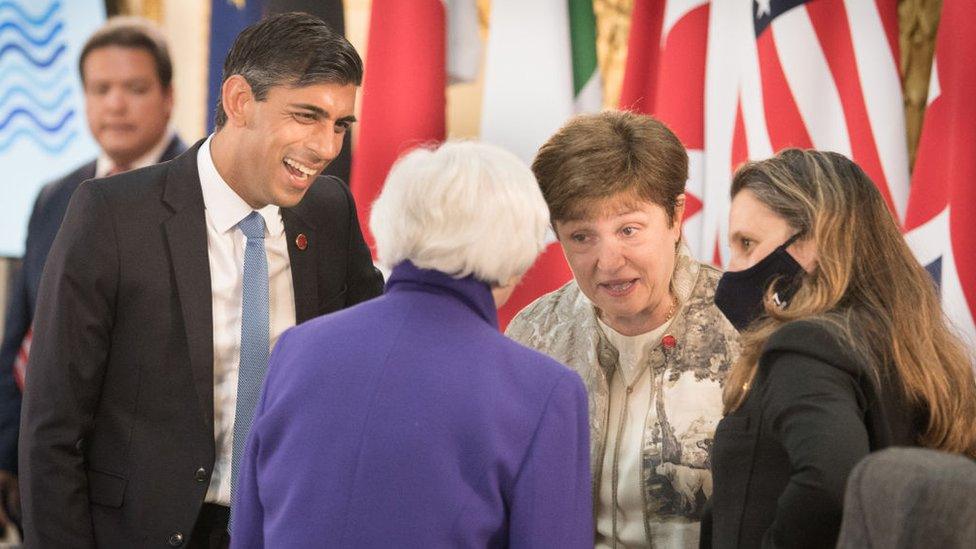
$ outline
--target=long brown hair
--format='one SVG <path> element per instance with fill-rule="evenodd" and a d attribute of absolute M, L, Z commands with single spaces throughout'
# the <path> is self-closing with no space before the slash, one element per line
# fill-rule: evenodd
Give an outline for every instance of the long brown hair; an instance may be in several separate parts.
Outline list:
<path fill-rule="evenodd" d="M 945 320 L 933 280 L 913 256 L 876 187 L 857 165 L 840 154 L 810 150 L 786 149 L 771 159 L 748 163 L 738 170 L 732 181 L 732 197 L 747 188 L 759 201 L 816 244 L 818 264 L 804 279 L 786 309 L 774 305 L 767 293 L 766 318 L 742 335 L 743 352 L 730 372 L 723 399 L 726 413 L 739 407 L 747 396 L 765 341 L 783 324 L 798 319 L 817 319 L 830 324 L 863 362 L 873 368 L 876 379 L 892 375 L 909 403 L 927 415 L 927 425 L 918 442 L 925 446 L 976 457 L 976 387 L 970 355 Z"/>

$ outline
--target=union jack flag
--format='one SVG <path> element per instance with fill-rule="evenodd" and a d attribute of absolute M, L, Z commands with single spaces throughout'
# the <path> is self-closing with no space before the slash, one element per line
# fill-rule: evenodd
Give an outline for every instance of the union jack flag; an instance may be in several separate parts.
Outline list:
<path fill-rule="evenodd" d="M 976 193 L 976 103 L 972 95 L 976 87 L 976 67 L 969 56 L 976 50 L 976 36 L 971 29 L 971 17 L 976 11 L 976 0 L 944 0 L 939 26 L 926 112 L 915 165 L 905 224 L 906 238 L 911 248 L 939 285 L 945 312 L 972 349 L 976 350 Z"/>
<path fill-rule="evenodd" d="M 909 177 L 901 86 L 898 69 L 897 0 L 723 0 L 715 3 L 702 0 L 636 0 L 631 31 L 644 34 L 643 47 L 633 47 L 643 39 L 632 34 L 630 56 L 643 56 L 643 61 L 629 61 L 620 106 L 654 114 L 668 124 L 689 149 L 688 210 L 684 227 L 686 239 L 697 257 L 720 264 L 727 258 L 727 222 L 729 203 L 729 184 L 733 170 L 745 160 L 765 158 L 788 146 L 838 151 L 856 161 L 876 183 L 899 222 L 905 216 Z"/>

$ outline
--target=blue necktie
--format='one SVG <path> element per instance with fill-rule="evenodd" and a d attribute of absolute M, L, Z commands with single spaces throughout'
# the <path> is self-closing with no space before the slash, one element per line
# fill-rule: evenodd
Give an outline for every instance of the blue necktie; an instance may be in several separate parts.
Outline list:
<path fill-rule="evenodd" d="M 265 221 L 258 212 L 253 212 L 237 225 L 247 238 L 244 256 L 239 376 L 238 382 L 232 458 L 231 503 L 235 502 L 239 483 L 238 475 L 255 409 L 268 364 L 269 350 L 269 282 L 267 258 L 265 252 Z"/>

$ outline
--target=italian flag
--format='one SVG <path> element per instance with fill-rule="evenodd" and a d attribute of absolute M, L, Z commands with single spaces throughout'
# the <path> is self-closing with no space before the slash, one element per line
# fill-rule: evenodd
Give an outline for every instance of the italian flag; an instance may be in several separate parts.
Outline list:
<path fill-rule="evenodd" d="M 508 149 L 530 164 L 539 147 L 575 113 L 600 111 L 602 105 L 602 85 L 596 55 L 596 24 L 591 0 L 494 0 L 490 19 L 481 125 L 481 139 Z M 572 275 L 555 237 L 551 235 L 549 246 L 530 270 L 504 308 L 498 312 L 502 329 L 517 312 L 537 298 L 563 285 Z"/>

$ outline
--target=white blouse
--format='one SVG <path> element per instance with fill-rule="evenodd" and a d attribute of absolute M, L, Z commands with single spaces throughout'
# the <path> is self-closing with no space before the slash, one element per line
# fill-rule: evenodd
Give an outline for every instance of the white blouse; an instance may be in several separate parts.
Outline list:
<path fill-rule="evenodd" d="M 641 490 L 641 447 L 645 421 L 650 410 L 652 387 L 647 358 L 650 350 L 657 346 L 670 325 L 670 321 L 649 332 L 635 336 L 624 336 L 598 318 L 599 325 L 609 341 L 619 354 L 618 371 L 611 376 L 609 418 L 597 507 L 596 548 L 613 548 L 613 507 L 616 506 L 617 547 L 648 547 L 644 521 L 644 505 Z M 621 417 L 628 386 L 631 388 L 625 417 Z M 617 472 L 615 502 L 613 477 L 615 468 Z"/>

